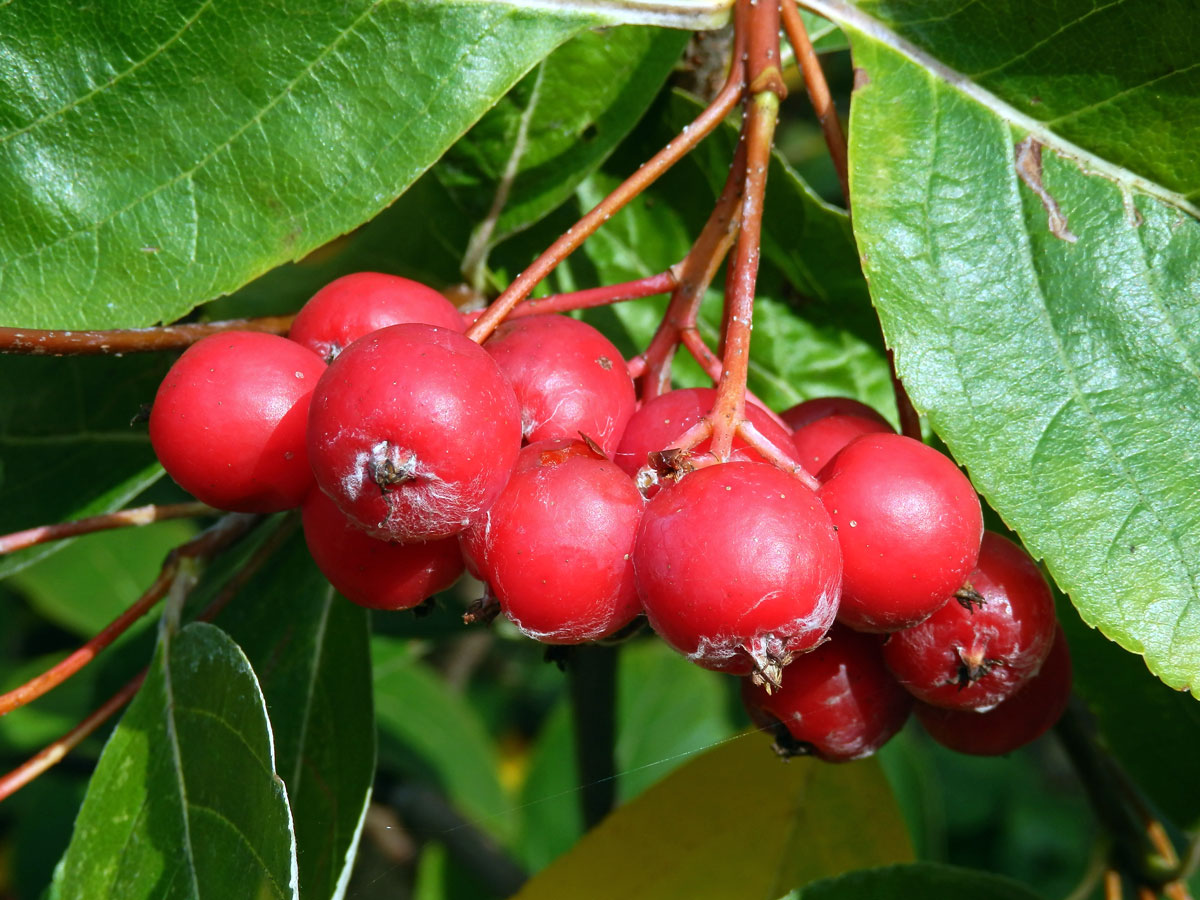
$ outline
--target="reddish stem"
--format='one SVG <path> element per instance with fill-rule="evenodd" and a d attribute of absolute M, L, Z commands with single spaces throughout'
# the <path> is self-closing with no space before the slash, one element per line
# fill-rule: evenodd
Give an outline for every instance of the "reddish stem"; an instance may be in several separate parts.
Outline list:
<path fill-rule="evenodd" d="M 716 385 L 719 381 L 722 369 L 721 361 L 706 344 L 695 327 L 681 330 L 680 339 L 684 347 Z M 789 432 L 793 429 L 762 400 L 747 388 L 746 398 L 757 405 L 780 426 Z"/>
<path fill-rule="evenodd" d="M 196 517 L 216 513 L 214 509 L 200 502 L 188 502 L 176 504 L 143 506 L 56 524 L 41 526 L 0 536 L 0 555 L 38 545 L 105 530 L 144 525 L 171 519 Z"/>
<path fill-rule="evenodd" d="M 905 436 L 919 441 L 922 440 L 922 434 L 919 415 L 898 376 L 896 372 L 894 361 L 894 354 L 890 349 L 887 354 L 894 395 L 901 427 L 901 433 Z"/>
<path fill-rule="evenodd" d="M 114 695 L 61 738 L 57 739 L 21 765 L 0 778 L 0 802 L 55 765 L 134 697 L 143 682 L 148 670 L 144 669 Z M 229 581 L 222 590 L 196 617 L 196 621 L 212 621 L 236 594 L 261 568 L 266 561 L 296 529 L 294 519 L 290 526 L 286 524 L 279 528 L 254 554 Z"/>
<path fill-rule="evenodd" d="M 512 319 L 534 315 L 558 313 L 581 309 L 597 307 L 647 297 L 672 291 L 677 287 L 678 280 L 674 272 L 669 270 L 652 276 L 627 282 L 525 300 L 516 305 L 505 319 Z M 481 318 L 486 310 L 477 310 L 464 315 L 464 322 L 470 327 Z"/>
<path fill-rule="evenodd" d="M 795 52 L 797 63 L 803 77 L 805 88 L 818 119 L 838 178 L 846 208 L 850 209 L 850 193 L 848 180 L 847 141 L 829 90 L 820 61 L 814 50 L 794 0 L 782 0 L 781 7 L 783 25 L 788 40 Z"/>
<path fill-rule="evenodd" d="M 711 104 L 671 142 L 625 181 L 540 255 L 489 307 L 466 335 L 481 344 L 521 300 L 563 260 L 604 223 L 644 190 L 710 133 L 736 106 L 743 93 L 743 67 L 740 60 L 735 60 L 726 84 Z"/>
<path fill-rule="evenodd" d="M 143 670 L 101 706 L 90 714 L 61 738 L 51 743 L 24 763 L 0 778 L 0 802 L 59 762 L 136 694 L 145 677 L 147 671 Z"/>
<path fill-rule="evenodd" d="M 43 695 L 78 672 L 150 610 L 165 596 L 178 575 L 182 560 L 210 557 L 226 547 L 246 532 L 255 519 L 251 516 L 234 514 L 225 517 L 209 529 L 172 551 L 164 562 L 154 582 L 141 596 L 97 635 L 56 665 L 16 688 L 0 696 L 0 717 Z"/>
<path fill-rule="evenodd" d="M 205 323 L 184 324 L 140 329 L 123 329 L 103 331 L 80 331 L 46 330 L 0 327 L 0 353 L 59 356 L 120 354 L 182 349 L 211 334 L 233 330 L 286 334 L 295 316 L 280 316 Z"/>
<path fill-rule="evenodd" d="M 746 150 L 746 181 L 743 199 L 742 226 L 735 248 L 726 298 L 727 324 L 724 339 L 723 369 L 712 414 L 713 422 L 712 454 L 720 461 L 728 461 L 735 431 L 744 418 L 745 395 L 757 271 L 759 262 L 762 213 L 771 144 L 779 103 L 779 97 L 768 89 L 753 96 L 747 107 L 743 128 Z M 763 16 L 762 10 L 778 9 L 769 3 L 760 3 L 755 8 L 756 14 Z"/>

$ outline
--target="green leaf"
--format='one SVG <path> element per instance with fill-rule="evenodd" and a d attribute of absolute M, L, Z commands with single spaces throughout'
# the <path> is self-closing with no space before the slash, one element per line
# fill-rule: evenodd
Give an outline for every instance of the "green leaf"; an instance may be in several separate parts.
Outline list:
<path fill-rule="evenodd" d="M 32 607 L 44 618 L 84 638 L 93 637 L 141 596 L 158 573 L 167 553 L 196 534 L 196 525 L 182 520 L 170 520 L 150 525 L 96 533 L 73 543 L 54 556 L 23 570 L 12 578 L 11 585 L 25 594 Z"/>
<path fill-rule="evenodd" d="M 130 426 L 131 420 L 153 397 L 170 361 L 157 353 L 131 359 L 0 357 L 0 445 L 0 534 L 119 509 L 162 477 L 144 426 Z M 5 577 L 71 543 L 59 542 L 35 547 L 0 558 L 0 577 Z"/>
<path fill-rule="evenodd" d="M 381 738 L 380 754 L 390 767 L 441 790 L 461 813 L 506 842 L 512 836 L 516 825 L 512 805 L 498 779 L 498 753 L 479 716 L 460 695 L 450 690 L 426 665 L 415 659 L 406 641 L 377 637 L 372 641 L 371 650 L 374 662 L 375 702 Z"/>
<path fill-rule="evenodd" d="M 263 696 L 250 665 L 237 646 L 219 628 L 198 622 L 173 635 L 164 630 L 144 684 L 111 737 L 97 766 L 57 879 L 57 898 L 155 898 L 213 896 L 297 897 L 295 846 L 286 790 L 276 773 L 273 747 Z"/>
<path fill-rule="evenodd" d="M 7 204 L 0 235 L 0 317 L 6 324 L 63 328 L 133 326 L 174 319 L 206 300 L 234 289 L 280 263 L 303 255 L 378 213 L 427 168 L 534 64 L 580 28 L 603 20 L 594 11 L 544 7 L 534 10 L 498 2 L 443 3 L 371 2 L 215 5 L 194 0 L 130 0 L 95 7 L 57 0 L 46 4 L 0 5 L 0 58 L 7 59 L 0 85 L 0 192 Z"/>
<path fill-rule="evenodd" d="M 1031 0 L 1004 0 L 967 4 L 946 0 L 916 4 L 903 0 L 859 0 L 858 9 L 934 56 L 966 79 L 1054 133 L 1097 156 L 1195 202 L 1200 199 L 1200 156 L 1196 152 L 1196 124 L 1200 109 L 1200 68 L 1197 55 L 1200 21 L 1192 9 L 1174 4 L 1120 2 L 1096 4 L 1088 0 L 1068 0 L 1051 6 Z"/>
<path fill-rule="evenodd" d="M 729 741 L 690 762 L 600 823 L 569 853 L 552 863 L 517 895 L 521 900 L 566 897 L 618 896 L 632 900 L 713 897 L 777 898 L 797 884 L 850 869 L 910 859 L 911 850 L 900 814 L 891 801 L 886 782 L 875 763 L 868 761 L 833 767 L 813 760 L 779 761 L 760 735 L 750 735 Z"/>
<path fill-rule="evenodd" d="M 1172 687 L 1200 692 L 1200 507 L 1193 500 L 1200 487 L 1196 451 L 1200 438 L 1200 221 L 1172 183 L 1156 184 L 1065 139 L 903 41 L 894 31 L 842 3 L 816 5 L 850 32 L 860 79 L 851 114 L 851 172 L 855 229 L 881 322 L 910 395 L 991 504 L 1067 591 L 1084 619 L 1132 652 L 1144 654 L 1151 669 Z M 1057 8 L 1029 2 L 1014 19 L 1044 31 L 1085 26 Z M 1116 46 L 1143 46 L 1158 39 L 1151 15 L 1120 32 L 1101 32 Z M 984 52 L 994 33 L 940 31 Z M 1071 59 L 1087 69 L 1107 53 L 1095 42 Z M 1031 41 L 1023 47 L 1036 57 L 1042 46 Z"/>
<path fill-rule="evenodd" d="M 687 33 L 640 27 L 625 27 L 602 32 L 585 31 L 548 56 L 453 146 L 434 171 L 471 222 L 477 223 L 463 273 L 481 287 L 488 249 L 565 203 L 580 180 L 599 165 L 642 117 L 687 41 Z"/>
<path fill-rule="evenodd" d="M 337 595 L 316 568 L 300 535 L 295 535 L 261 570 L 222 614 L 220 622 L 243 649 L 258 675 L 269 711 L 276 751 L 277 768 L 287 787 L 293 815 L 299 863 L 299 885 L 302 896 L 336 897 L 346 889 L 374 779 L 376 755 L 367 611 Z"/>
<path fill-rule="evenodd" d="M 974 870 L 930 863 L 913 863 L 854 872 L 810 884 L 797 894 L 800 900 L 910 900 L 916 896 L 926 900 L 1037 900 L 1040 896 L 1014 880 Z"/>

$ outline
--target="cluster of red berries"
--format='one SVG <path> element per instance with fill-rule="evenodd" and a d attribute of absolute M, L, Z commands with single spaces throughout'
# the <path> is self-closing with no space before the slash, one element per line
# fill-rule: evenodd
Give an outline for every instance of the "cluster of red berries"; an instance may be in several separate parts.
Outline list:
<path fill-rule="evenodd" d="M 937 740 L 967 753 L 1003 753 L 1035 738 L 1059 717 L 1070 688 L 1070 668 L 1047 583 L 1025 551 L 983 529 L 980 503 L 969 481 L 946 456 L 898 434 L 872 409 L 846 398 L 808 401 L 778 416 L 747 402 L 749 426 L 821 483 L 816 492 L 738 439 L 727 462 L 695 467 L 686 462 L 707 450 L 663 454 L 712 409 L 716 391 L 680 388 L 639 404 L 625 360 L 603 335 L 578 320 L 556 314 L 515 318 L 500 326 L 482 346 L 465 337 L 465 318 L 441 294 L 403 278 L 361 272 L 319 290 L 298 315 L 288 338 L 244 331 L 216 334 L 189 347 L 163 380 L 150 415 L 150 434 L 160 461 L 180 485 L 215 508 L 268 513 L 302 506 L 305 537 L 317 565 L 345 597 L 371 608 L 404 609 L 451 585 L 466 567 L 488 586 L 486 601 L 532 638 L 557 645 L 613 636 L 643 613 L 663 640 L 701 666 L 744 677 L 744 701 L 754 720 L 776 732 L 778 748 L 837 761 L 870 755 L 897 732 L 913 710 Z"/>

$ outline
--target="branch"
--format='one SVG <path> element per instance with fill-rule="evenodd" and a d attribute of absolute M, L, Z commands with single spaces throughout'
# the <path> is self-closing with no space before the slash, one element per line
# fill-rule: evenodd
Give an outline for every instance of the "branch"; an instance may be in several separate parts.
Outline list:
<path fill-rule="evenodd" d="M 135 696 L 147 673 L 145 668 L 120 690 L 61 738 L 51 743 L 24 763 L 0 778 L 0 802 L 55 765 Z M 296 522 L 293 516 L 289 524 L 285 523 L 260 547 L 229 581 L 219 594 L 196 617 L 196 621 L 212 621 L 234 596 L 261 568 L 266 561 L 295 530 Z"/>
<path fill-rule="evenodd" d="M 230 514 L 193 539 L 171 551 L 152 585 L 132 604 L 97 635 L 56 665 L 22 685 L 0 696 L 0 717 L 40 697 L 78 672 L 150 610 L 167 594 L 180 574 L 182 562 L 186 559 L 210 558 L 243 535 L 257 518 L 246 514 Z"/>
<path fill-rule="evenodd" d="M 474 874 L 492 894 L 505 897 L 515 894 L 524 884 L 529 876 L 491 837 L 465 818 L 438 793 L 424 786 L 408 783 L 391 786 L 379 792 L 379 796 L 396 811 L 409 830 L 420 837 L 442 843 L 458 865 Z"/>
<path fill-rule="evenodd" d="M 632 281 L 525 300 L 516 305 L 505 319 L 509 320 L 534 315 L 549 314 L 602 306 L 651 296 L 674 290 L 678 283 L 676 275 L 669 270 L 665 272 Z M 484 309 L 465 314 L 464 320 L 469 327 L 482 317 Z"/>
<path fill-rule="evenodd" d="M 157 506 L 153 505 L 127 509 L 57 524 L 41 526 L 0 536 L 0 556 L 37 545 L 101 531 L 133 526 L 139 526 L 172 519 L 197 517 L 217 513 L 214 509 L 200 502 L 183 503 Z"/>
<path fill-rule="evenodd" d="M 589 645 L 572 646 L 566 667 L 570 693 L 581 805 L 585 827 L 590 829 L 603 819 L 613 808 L 616 796 L 615 727 L 617 646 Z"/>
<path fill-rule="evenodd" d="M 174 325 L 140 329 L 123 329 L 103 331 L 78 331 L 44 330 L 0 327 L 0 353 L 58 356 L 81 355 L 118 355 L 131 353 L 182 349 L 211 334 L 234 330 L 286 334 L 295 316 L 280 316 L 205 323 Z"/>

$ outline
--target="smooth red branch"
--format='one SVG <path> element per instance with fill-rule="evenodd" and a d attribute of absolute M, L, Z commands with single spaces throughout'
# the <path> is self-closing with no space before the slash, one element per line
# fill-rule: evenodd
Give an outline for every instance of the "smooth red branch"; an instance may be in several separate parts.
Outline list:
<path fill-rule="evenodd" d="M 723 369 L 712 414 L 713 426 L 712 454 L 721 462 L 729 459 L 735 431 L 744 418 L 746 381 L 748 369 L 754 298 L 759 260 L 763 206 L 771 146 L 779 105 L 778 95 L 766 90 L 754 96 L 747 106 L 742 132 L 746 146 L 746 180 L 742 203 L 742 227 L 735 247 L 730 276 L 727 280 L 725 331 L 723 345 Z"/>
<path fill-rule="evenodd" d="M 57 524 L 41 526 L 0 536 L 0 556 L 33 546 L 106 530 L 143 525 L 171 519 L 196 517 L 216 513 L 214 509 L 199 501 L 157 506 L 151 505 L 127 509 Z"/>
<path fill-rule="evenodd" d="M 207 335 L 226 331 L 237 330 L 284 334 L 290 329 L 294 316 L 279 316 L 205 323 L 183 324 L 140 329 L 124 329 L 101 331 L 44 330 L 0 327 L 0 353 L 58 356 L 87 355 L 118 355 L 129 353 L 184 349 Z"/>
<path fill-rule="evenodd" d="M 696 328 L 688 328 L 681 331 L 680 338 L 684 347 L 715 384 L 719 382 L 722 369 L 721 361 L 706 344 Z M 747 388 L 746 398 L 757 405 L 786 431 L 792 431 L 791 427 L 763 401 Z"/>
<path fill-rule="evenodd" d="M 169 554 L 154 582 L 141 596 L 97 635 L 53 667 L 14 689 L 0 696 L 0 717 L 24 705 L 43 695 L 78 672 L 150 610 L 166 595 L 180 573 L 181 562 L 185 559 L 202 559 L 212 557 L 244 534 L 255 520 L 253 516 L 231 513 L 200 535 L 177 548 Z"/>
<path fill-rule="evenodd" d="M 61 738 L 48 745 L 20 766 L 0 778 L 0 802 L 62 760 L 72 750 L 104 723 L 107 719 L 131 700 L 141 686 L 146 674 L 144 669 L 101 706 L 90 714 Z"/>
<path fill-rule="evenodd" d="M 560 237 L 525 270 L 512 283 L 489 307 L 466 335 L 481 344 L 521 300 L 563 260 L 609 219 L 643 191 L 709 134 L 736 106 L 743 94 L 743 65 L 736 59 L 726 84 L 711 104 L 673 140 Z"/>
<path fill-rule="evenodd" d="M 820 61 L 814 50 L 794 0 L 782 0 L 781 7 L 783 25 L 788 41 L 792 45 L 808 96 L 816 114 L 838 178 L 846 208 L 850 209 L 850 195 L 848 179 L 847 141 L 827 84 Z"/>
<path fill-rule="evenodd" d="M 894 396 L 901 426 L 901 432 L 904 436 L 918 440 L 922 440 L 922 433 L 919 415 L 905 389 L 896 372 L 893 351 L 889 350 L 887 354 Z"/>
<path fill-rule="evenodd" d="M 643 298 L 673 291 L 679 282 L 673 270 L 668 271 L 637 280 L 525 300 L 517 304 L 506 318 L 513 319 L 534 315 L 551 314 L 596 307 Z M 478 310 L 464 315 L 464 320 L 470 327 L 481 318 L 486 310 Z"/>

